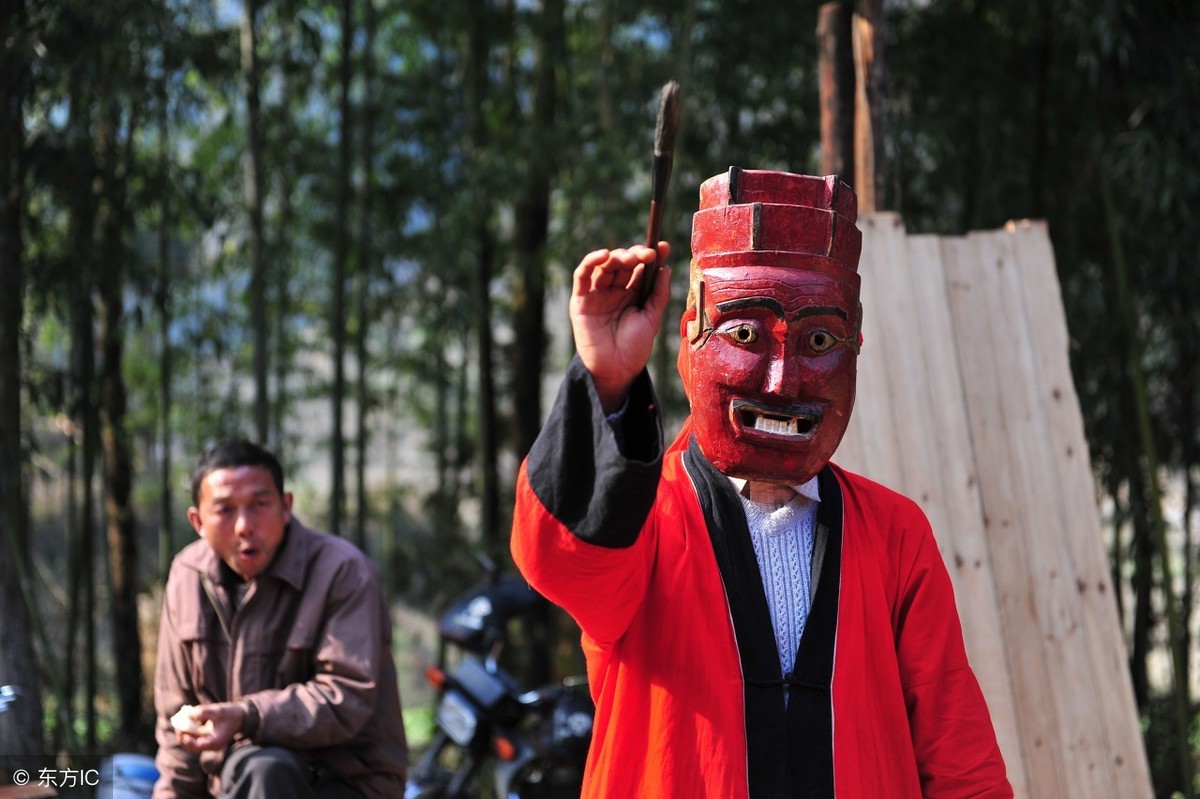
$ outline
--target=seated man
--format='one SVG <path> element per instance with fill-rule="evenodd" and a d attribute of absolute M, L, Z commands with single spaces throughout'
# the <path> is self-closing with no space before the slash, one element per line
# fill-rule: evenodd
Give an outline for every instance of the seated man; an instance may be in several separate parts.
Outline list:
<path fill-rule="evenodd" d="M 155 686 L 159 777 L 153 795 L 157 799 L 213 796 L 246 799 L 321 797 L 382 799 L 403 796 L 407 751 L 391 645 L 391 624 L 376 576 L 367 557 L 345 540 L 306 528 L 291 516 L 292 495 L 284 491 L 281 465 L 272 453 L 245 440 L 221 442 L 205 452 L 192 476 L 193 504 L 187 516 L 201 539 L 184 548 L 174 559 L 163 600 Z"/>

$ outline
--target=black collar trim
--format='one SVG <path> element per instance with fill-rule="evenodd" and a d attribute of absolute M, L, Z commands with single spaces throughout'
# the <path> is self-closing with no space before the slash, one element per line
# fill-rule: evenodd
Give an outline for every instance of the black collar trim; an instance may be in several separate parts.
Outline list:
<path fill-rule="evenodd" d="M 792 796 L 833 799 L 832 705 L 831 690 L 840 584 L 843 507 L 840 486 L 829 465 L 818 474 L 821 501 L 818 508 L 816 537 L 824 549 L 817 589 L 791 674 L 782 674 L 768 607 L 742 504 L 728 478 L 707 461 L 693 437 L 682 459 L 699 498 L 722 579 L 733 624 L 743 673 L 749 793 L 751 798 Z"/>

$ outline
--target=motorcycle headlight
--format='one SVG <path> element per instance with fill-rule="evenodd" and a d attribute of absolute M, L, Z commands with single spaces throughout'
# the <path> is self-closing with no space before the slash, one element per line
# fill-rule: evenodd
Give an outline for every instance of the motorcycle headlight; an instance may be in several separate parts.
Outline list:
<path fill-rule="evenodd" d="M 478 723 L 478 717 L 474 708 L 468 700 L 456 691 L 451 690 L 445 693 L 440 703 L 437 714 L 438 725 L 460 746 L 467 746 L 474 737 Z"/>

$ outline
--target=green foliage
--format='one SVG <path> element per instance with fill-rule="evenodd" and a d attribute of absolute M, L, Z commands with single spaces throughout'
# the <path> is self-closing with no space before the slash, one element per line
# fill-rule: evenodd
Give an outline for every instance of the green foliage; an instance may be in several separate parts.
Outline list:
<path fill-rule="evenodd" d="M 1174 712 L 1171 696 L 1155 695 L 1140 720 L 1152 773 L 1155 777 L 1154 786 L 1157 799 L 1175 799 L 1182 796 L 1175 752 L 1175 741 L 1172 718 Z M 1197 708 L 1193 708 L 1189 745 L 1193 755 L 1193 775 L 1200 770 L 1200 721 L 1196 712 Z M 1200 778 L 1196 778 L 1192 794 L 1200 790 Z"/>
<path fill-rule="evenodd" d="M 407 707 L 403 710 L 404 724 L 408 744 L 411 749 L 420 751 L 429 744 L 436 730 L 435 708 L 429 705 L 419 705 L 414 707 Z"/>

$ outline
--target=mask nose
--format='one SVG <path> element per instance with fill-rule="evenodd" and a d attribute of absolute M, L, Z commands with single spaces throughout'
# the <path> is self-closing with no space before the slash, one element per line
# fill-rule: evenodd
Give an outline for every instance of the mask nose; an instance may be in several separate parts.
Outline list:
<path fill-rule="evenodd" d="M 792 397 L 798 392 L 799 371 L 790 360 L 785 346 L 776 346 L 773 350 L 767 369 L 765 388 L 767 394 L 785 397 Z"/>

